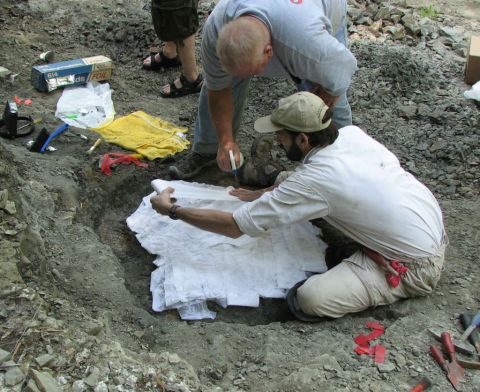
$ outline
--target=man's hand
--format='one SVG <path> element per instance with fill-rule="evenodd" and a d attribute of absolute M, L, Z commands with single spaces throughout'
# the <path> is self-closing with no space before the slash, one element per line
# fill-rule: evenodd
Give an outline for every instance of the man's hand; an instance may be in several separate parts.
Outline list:
<path fill-rule="evenodd" d="M 266 190 L 265 189 L 255 190 L 251 190 L 240 188 L 234 188 L 234 189 L 230 191 L 229 194 L 238 198 L 242 201 L 251 201 L 255 200 L 259 198 L 264 194 Z"/>
<path fill-rule="evenodd" d="M 231 150 L 234 155 L 237 168 L 240 166 L 240 152 L 239 148 L 237 144 L 233 142 L 228 142 L 224 144 L 219 146 L 217 153 L 217 163 L 220 169 L 225 172 L 231 172 L 232 170 L 230 159 L 229 151 Z"/>
<path fill-rule="evenodd" d="M 333 96 L 329 94 L 319 85 L 314 85 L 310 92 L 320 97 L 329 108 L 333 108 L 337 102 L 339 98 L 339 96 Z"/>
<path fill-rule="evenodd" d="M 157 212 L 162 215 L 168 215 L 171 208 L 175 201 L 176 200 L 170 196 L 174 192 L 174 188 L 169 187 L 156 195 L 151 197 L 150 201 L 153 209 Z"/>

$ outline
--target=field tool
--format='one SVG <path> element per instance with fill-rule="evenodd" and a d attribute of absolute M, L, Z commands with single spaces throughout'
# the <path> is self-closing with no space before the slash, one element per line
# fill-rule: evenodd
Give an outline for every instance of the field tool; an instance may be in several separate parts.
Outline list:
<path fill-rule="evenodd" d="M 432 382 L 427 378 L 425 377 L 421 379 L 419 383 L 412 388 L 409 392 L 422 392 L 428 389 L 432 384 Z"/>
<path fill-rule="evenodd" d="M 480 360 L 480 354 L 477 353 L 462 342 L 458 342 L 453 344 L 457 353 L 460 353 L 466 355 L 475 357 Z M 428 329 L 428 333 L 436 340 L 440 343 L 442 341 L 440 333 L 435 331 L 436 330 Z"/>
<path fill-rule="evenodd" d="M 464 378 L 464 370 L 458 363 L 456 359 L 455 352 L 455 348 L 453 344 L 449 332 L 442 332 L 441 337 L 442 345 L 444 349 L 447 353 L 450 361 L 446 360 L 439 348 L 433 345 L 430 346 L 430 352 L 432 356 L 446 374 L 448 379 L 454 388 L 456 390 L 460 390 L 460 383 Z"/>

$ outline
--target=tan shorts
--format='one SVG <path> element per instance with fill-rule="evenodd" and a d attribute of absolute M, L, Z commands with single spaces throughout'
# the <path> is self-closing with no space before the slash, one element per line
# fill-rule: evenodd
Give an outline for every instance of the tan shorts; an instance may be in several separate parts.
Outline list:
<path fill-rule="evenodd" d="M 358 312 L 374 306 L 390 304 L 405 298 L 428 295 L 438 283 L 443 268 L 446 245 L 443 245 L 435 256 L 408 263 L 409 270 L 396 288 L 390 287 L 385 277 L 385 272 L 378 267 L 374 262 L 360 251 L 358 251 L 335 267 L 322 274 L 311 276 L 297 291 L 297 298 L 298 304 L 303 312 L 309 315 L 338 318 L 348 313 Z"/>

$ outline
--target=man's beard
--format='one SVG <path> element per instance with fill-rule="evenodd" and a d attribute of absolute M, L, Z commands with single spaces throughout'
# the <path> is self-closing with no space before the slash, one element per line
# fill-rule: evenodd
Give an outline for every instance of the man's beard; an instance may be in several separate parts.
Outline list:
<path fill-rule="evenodd" d="M 303 153 L 302 152 L 296 143 L 292 140 L 292 143 L 289 150 L 288 151 L 282 146 L 285 152 L 288 159 L 295 162 L 301 161 L 303 157 Z"/>

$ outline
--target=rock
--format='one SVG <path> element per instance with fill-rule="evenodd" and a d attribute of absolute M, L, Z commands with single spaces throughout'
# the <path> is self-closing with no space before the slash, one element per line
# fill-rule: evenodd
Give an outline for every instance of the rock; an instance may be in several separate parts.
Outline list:
<path fill-rule="evenodd" d="M 62 390 L 55 379 L 47 373 L 37 371 L 33 369 L 30 369 L 29 375 L 33 378 L 38 388 L 43 392 L 62 392 Z"/>
<path fill-rule="evenodd" d="M 4 350 L 0 348 L 0 365 L 7 361 L 11 359 L 11 355 L 10 352 Z"/>
<path fill-rule="evenodd" d="M 402 39 L 406 36 L 405 29 L 403 26 L 389 26 L 385 28 L 384 27 L 383 31 L 392 35 L 392 37 L 394 40 L 398 40 Z"/>
<path fill-rule="evenodd" d="M 87 386 L 83 380 L 76 380 L 72 385 L 72 392 L 83 392 L 87 391 L 88 387 Z"/>
<path fill-rule="evenodd" d="M 395 362 L 398 367 L 404 367 L 406 364 L 406 359 L 403 355 L 399 354 L 397 354 L 394 359 Z"/>
<path fill-rule="evenodd" d="M 18 384 L 24 380 L 25 378 L 25 374 L 17 367 L 10 367 L 5 374 L 5 384 L 8 386 L 14 386 Z"/>
<path fill-rule="evenodd" d="M 4 79 L 12 73 L 11 71 L 6 68 L 2 66 L 0 66 L 0 79 Z"/>
<path fill-rule="evenodd" d="M 34 380 L 30 379 L 27 384 L 26 388 L 25 389 L 26 392 L 42 392 L 37 386 Z"/>
<path fill-rule="evenodd" d="M 401 19 L 407 31 L 408 32 L 415 36 L 419 34 L 421 31 L 421 27 L 414 16 L 412 15 L 406 15 Z"/>
<path fill-rule="evenodd" d="M 374 22 L 369 26 L 369 30 L 373 32 L 377 32 L 382 28 L 383 22 L 381 19 Z"/>
<path fill-rule="evenodd" d="M 98 368 L 94 367 L 92 367 L 88 376 L 84 380 L 85 384 L 93 388 L 99 383 L 100 379 L 100 371 Z"/>
<path fill-rule="evenodd" d="M 94 392 L 109 392 L 107 384 L 104 382 L 102 381 L 98 383 L 98 385 L 94 388 Z"/>
<path fill-rule="evenodd" d="M 448 146 L 449 144 L 447 141 L 443 140 L 439 140 L 431 145 L 429 149 L 432 152 L 434 152 L 442 149 Z"/>
<path fill-rule="evenodd" d="M 462 41 L 465 35 L 465 31 L 463 27 L 455 26 L 457 27 L 450 27 L 444 26 L 439 29 L 440 36 L 441 35 L 450 38 L 453 42 L 458 42 Z"/>
<path fill-rule="evenodd" d="M 380 373 L 389 373 L 395 370 L 395 366 L 393 363 L 389 362 L 387 363 L 381 363 L 377 364 L 377 369 L 378 369 Z"/>
<path fill-rule="evenodd" d="M 397 107 L 400 116 L 409 119 L 414 118 L 417 112 L 417 106 L 414 104 L 410 104 L 408 105 L 400 105 Z"/>
<path fill-rule="evenodd" d="M 392 13 L 393 7 L 389 6 L 385 7 L 381 7 L 378 11 L 375 16 L 375 19 L 378 20 L 382 19 L 383 20 L 390 20 L 392 16 Z"/>
<path fill-rule="evenodd" d="M 55 361 L 55 357 L 53 355 L 47 354 L 43 354 L 36 358 L 35 359 L 35 360 L 40 367 L 45 367 L 51 364 Z"/>
<path fill-rule="evenodd" d="M 349 7 L 347 12 L 351 19 L 354 21 L 360 17 L 363 13 L 363 12 L 361 9 L 352 7 Z"/>

